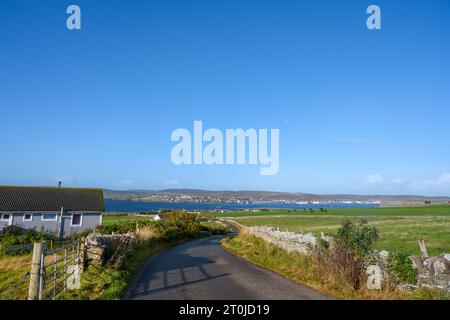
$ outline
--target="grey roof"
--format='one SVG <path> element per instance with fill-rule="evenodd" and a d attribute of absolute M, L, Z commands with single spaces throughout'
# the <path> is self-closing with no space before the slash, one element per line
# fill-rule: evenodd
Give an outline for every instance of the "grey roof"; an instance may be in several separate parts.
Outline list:
<path fill-rule="evenodd" d="M 103 191 L 99 189 L 51 187 L 32 187 L 10 186 L 0 186 L 0 211 L 60 211 L 62 206 L 66 211 L 105 211 L 104 206 Z"/>

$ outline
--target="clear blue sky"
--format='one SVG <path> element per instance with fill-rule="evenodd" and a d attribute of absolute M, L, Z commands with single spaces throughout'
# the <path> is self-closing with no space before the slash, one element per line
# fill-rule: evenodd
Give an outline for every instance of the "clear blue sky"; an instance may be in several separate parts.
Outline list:
<path fill-rule="evenodd" d="M 335 1 L 241 0 L 214 1 L 208 0 L 95 1 L 89 0 L 1 0 L 0 5 L 0 184 L 27 185 L 55 185 L 60 178 L 66 186 L 100 187 L 120 189 L 182 187 L 189 188 L 274 190 L 317 193 L 404 194 L 450 195 L 450 2 L 446 0 L 401 1 L 361 0 Z M 193 120 L 201 120 L 207 128 L 280 128 L 280 170 L 276 176 L 259 176 L 259 166 L 174 166 L 170 159 L 170 133 L 177 128 L 192 128 Z M 78 4 L 82 11 L 82 31 L 70 31 L 65 27 L 66 9 L 69 4 Z M 377 3 L 382 9 L 382 31 L 369 31 L 366 27 L 366 7 Z"/>

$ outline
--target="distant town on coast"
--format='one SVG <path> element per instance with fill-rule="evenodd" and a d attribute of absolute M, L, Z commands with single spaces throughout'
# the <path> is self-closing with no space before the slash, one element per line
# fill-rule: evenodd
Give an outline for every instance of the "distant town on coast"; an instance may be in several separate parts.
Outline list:
<path fill-rule="evenodd" d="M 249 205 L 255 204 L 267 206 L 286 205 L 318 205 L 341 204 L 389 206 L 421 205 L 426 204 L 445 204 L 450 203 L 450 197 L 440 196 L 429 197 L 418 195 L 361 195 L 339 194 L 315 194 L 260 191 L 213 191 L 193 189 L 175 189 L 153 190 L 127 190 L 121 191 L 104 189 L 105 200 L 121 200 L 154 203 L 177 203 L 226 204 Z"/>

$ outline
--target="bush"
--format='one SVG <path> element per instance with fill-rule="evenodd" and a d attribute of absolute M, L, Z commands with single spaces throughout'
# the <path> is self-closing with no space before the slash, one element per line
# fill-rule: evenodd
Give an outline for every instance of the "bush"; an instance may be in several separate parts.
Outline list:
<path fill-rule="evenodd" d="M 314 248 L 313 255 L 319 266 L 329 274 L 333 274 L 336 279 L 341 279 L 347 283 L 352 289 L 359 289 L 364 280 L 364 257 L 368 256 L 372 249 L 372 245 L 378 238 L 378 231 L 374 228 L 368 228 L 367 222 L 364 218 L 359 224 L 355 225 L 350 220 L 345 220 L 342 225 L 338 230 L 332 245 L 324 240 L 319 240 L 319 245 Z"/>
<path fill-rule="evenodd" d="M 415 284 L 417 280 L 417 275 L 412 265 L 412 263 L 406 254 L 400 253 L 391 253 L 388 260 L 392 275 L 394 275 L 400 282 L 404 282 L 412 284 Z"/>
<path fill-rule="evenodd" d="M 13 226 L 6 229 L 0 237 L 0 244 L 6 248 L 10 246 L 20 245 L 25 244 L 29 244 L 35 242 L 44 241 L 55 240 L 55 236 L 49 233 L 43 231 L 43 230 L 39 232 L 34 230 L 26 230 Z"/>
<path fill-rule="evenodd" d="M 192 236 L 196 234 L 200 231 L 200 224 L 196 214 L 192 214 L 182 211 L 172 211 L 174 212 L 164 214 L 163 225 L 169 227 L 174 227 L 178 228 L 179 235 L 184 236 Z M 173 229 L 171 232 L 175 232 Z"/>
<path fill-rule="evenodd" d="M 378 240 L 378 232 L 376 228 L 367 226 L 367 219 L 361 219 L 361 222 L 357 225 L 353 224 L 350 220 L 345 220 L 342 224 L 342 226 L 338 229 L 336 239 L 343 244 L 348 247 L 355 251 L 355 259 L 359 260 L 366 256 L 366 255 L 372 251 L 372 246 L 375 241 Z"/>
<path fill-rule="evenodd" d="M 330 247 L 324 244 L 314 247 L 313 256 L 317 263 L 318 268 L 325 274 L 329 274 L 333 275 L 333 278 L 338 279 L 344 283 L 345 283 L 352 289 L 359 289 L 361 285 L 364 274 L 364 269 L 362 261 L 356 258 L 355 251 L 341 242 L 337 241 Z"/>
<path fill-rule="evenodd" d="M 324 239 L 323 238 L 319 238 L 318 241 L 319 246 L 324 249 L 330 249 L 330 243 Z"/>

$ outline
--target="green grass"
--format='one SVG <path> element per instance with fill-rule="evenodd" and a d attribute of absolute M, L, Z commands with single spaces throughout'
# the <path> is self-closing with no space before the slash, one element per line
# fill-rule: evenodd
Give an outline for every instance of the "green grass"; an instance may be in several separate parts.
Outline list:
<path fill-rule="evenodd" d="M 123 214 L 119 213 L 117 214 L 109 213 L 103 215 L 102 224 L 103 225 L 105 226 L 127 222 L 140 221 L 153 221 L 153 215 L 149 215 L 148 217 L 141 215 L 127 214 Z"/>
<path fill-rule="evenodd" d="M 29 280 L 28 276 L 23 278 L 24 274 L 30 271 L 31 267 L 31 255 L 27 255 L 23 256 L 0 256 L 0 300 L 23 300 L 27 298 Z"/>
<path fill-rule="evenodd" d="M 431 205 L 429 206 L 402 207 L 362 208 L 344 208 L 328 209 L 326 213 L 316 209 L 312 213 L 308 210 L 261 212 L 242 212 L 217 214 L 220 216 L 233 218 L 243 224 L 251 226 L 256 225 L 264 225 L 277 227 L 281 229 L 301 233 L 311 232 L 318 235 L 322 232 L 333 235 L 344 219 L 348 218 L 357 223 L 361 217 L 367 218 L 370 225 L 376 226 L 380 233 L 380 240 L 375 244 L 376 248 L 402 252 L 415 255 L 420 255 L 417 240 L 424 239 L 430 255 L 435 255 L 445 252 L 450 252 L 450 205 Z"/>
<path fill-rule="evenodd" d="M 325 216 L 446 216 L 450 217 L 450 205 L 432 205 L 428 206 L 406 207 L 392 207 L 370 208 L 345 208 L 327 209 L 327 212 L 322 212 L 318 209 L 315 209 L 312 214 L 309 210 L 297 209 L 296 211 L 292 210 L 288 211 L 287 210 L 254 212 L 232 212 L 216 214 L 214 216 L 223 217 L 259 216 L 288 215 L 309 215 L 313 214 Z"/>
<path fill-rule="evenodd" d="M 375 244 L 375 248 L 391 251 L 401 252 L 412 255 L 420 255 L 417 240 L 424 239 L 430 255 L 437 255 L 446 252 L 450 252 L 450 217 L 410 216 L 396 216 L 392 217 L 382 216 L 367 216 L 369 226 L 374 226 L 378 229 L 380 238 Z M 341 222 L 347 218 L 343 216 L 339 217 L 330 216 L 326 217 L 312 216 L 284 216 L 282 217 L 259 217 L 235 218 L 235 220 L 244 225 L 251 226 L 271 226 L 280 228 L 283 232 L 284 230 L 300 233 L 312 232 L 313 234 L 318 235 L 322 232 L 329 235 L 333 235 L 340 226 Z M 356 222 L 360 222 L 360 217 L 350 217 L 349 220 Z"/>

